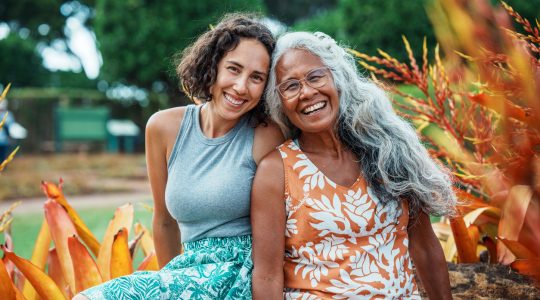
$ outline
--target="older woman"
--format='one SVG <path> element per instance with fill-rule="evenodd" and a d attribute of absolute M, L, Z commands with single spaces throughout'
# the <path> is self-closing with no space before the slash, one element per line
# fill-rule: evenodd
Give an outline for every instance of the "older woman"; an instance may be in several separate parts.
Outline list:
<path fill-rule="evenodd" d="M 389 100 L 381 89 L 357 73 L 354 58 L 325 34 L 297 32 L 284 35 L 277 42 L 270 73 L 267 99 L 271 116 L 290 139 L 264 158 L 256 172 L 252 192 L 253 259 L 254 263 L 253 290 L 255 299 L 332 299 L 384 298 L 389 299 L 419 299 L 413 268 L 431 299 L 451 299 L 447 268 L 441 247 L 430 225 L 428 214 L 444 215 L 454 213 L 455 199 L 448 174 L 431 159 L 411 126 L 396 115 Z"/>

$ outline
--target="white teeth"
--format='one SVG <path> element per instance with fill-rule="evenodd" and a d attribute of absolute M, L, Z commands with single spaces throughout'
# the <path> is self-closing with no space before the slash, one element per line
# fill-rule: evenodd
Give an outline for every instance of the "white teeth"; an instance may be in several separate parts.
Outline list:
<path fill-rule="evenodd" d="M 325 106 L 325 102 L 318 102 L 318 103 L 311 105 L 306 108 L 301 111 L 305 114 L 308 114 L 316 110 L 323 108 Z"/>
<path fill-rule="evenodd" d="M 234 105 L 240 105 L 246 101 L 243 100 L 237 100 L 235 99 L 231 96 L 227 94 L 224 94 L 225 99 L 229 102 Z"/>

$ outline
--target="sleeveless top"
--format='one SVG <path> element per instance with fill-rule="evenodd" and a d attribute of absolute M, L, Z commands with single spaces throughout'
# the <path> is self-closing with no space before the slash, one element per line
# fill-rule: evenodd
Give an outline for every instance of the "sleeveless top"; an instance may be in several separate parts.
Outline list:
<path fill-rule="evenodd" d="M 230 131 L 223 136 L 216 138 L 209 138 L 204 135 L 200 127 L 199 115 L 202 106 L 188 105 L 174 146 L 168 162 L 168 176 L 165 193 L 166 206 L 172 217 L 177 220 L 180 230 L 182 243 L 193 241 L 209 237 L 230 237 L 251 234 L 250 215 L 250 193 L 256 166 L 252 156 L 252 148 L 255 129 L 248 125 L 248 117 L 244 116 Z"/>
<path fill-rule="evenodd" d="M 420 299 L 414 278 L 413 267 L 408 250 L 408 208 L 406 202 L 382 204 L 367 185 L 365 180 L 361 177 L 350 187 L 340 186 L 327 177 L 311 162 L 294 141 L 290 140 L 278 147 L 283 161 L 285 176 L 286 232 L 284 268 L 285 280 L 285 299 L 370 299 L 374 298 L 395 299 Z"/>

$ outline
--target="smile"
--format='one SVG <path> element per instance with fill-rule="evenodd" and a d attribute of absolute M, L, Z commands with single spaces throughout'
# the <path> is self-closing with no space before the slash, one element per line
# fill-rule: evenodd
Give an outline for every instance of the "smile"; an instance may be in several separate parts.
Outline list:
<path fill-rule="evenodd" d="M 301 111 L 304 114 L 308 115 L 316 112 L 326 107 L 327 103 L 326 101 L 323 101 L 316 103 L 305 108 Z"/>
<path fill-rule="evenodd" d="M 224 93 L 224 97 L 227 102 L 234 106 L 239 106 L 243 104 L 243 103 L 247 101 L 247 100 L 242 99 L 233 97 L 233 96 L 226 93 Z"/>

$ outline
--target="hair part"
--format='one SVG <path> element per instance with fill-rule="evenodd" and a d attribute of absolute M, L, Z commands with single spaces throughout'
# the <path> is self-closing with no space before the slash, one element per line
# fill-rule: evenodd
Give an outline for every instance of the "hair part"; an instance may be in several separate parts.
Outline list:
<path fill-rule="evenodd" d="M 413 127 L 396 114 L 386 93 L 378 86 L 361 75 L 356 67 L 356 60 L 330 37 L 323 33 L 294 32 L 285 34 L 278 39 L 273 56 L 266 95 L 269 115 L 280 127 L 287 138 L 297 137 L 301 131 L 293 125 L 282 111 L 282 103 L 276 87 L 276 66 L 283 54 L 292 49 L 304 50 L 318 57 L 325 66 L 329 68 L 339 95 L 340 110 L 336 126 L 336 131 L 342 143 L 352 151 L 359 160 L 359 167 L 369 186 L 383 203 L 407 199 L 412 215 L 422 210 L 431 215 L 455 215 L 456 198 L 453 192 L 451 176 L 446 168 L 433 160 L 421 142 Z"/>
<path fill-rule="evenodd" d="M 257 15 L 244 13 L 232 13 L 224 16 L 217 25 L 201 35 L 192 45 L 186 48 L 180 53 L 176 55 L 176 59 L 177 63 L 176 72 L 180 80 L 181 87 L 190 98 L 194 97 L 202 101 L 207 102 L 212 101 L 211 87 L 216 81 L 218 69 L 218 64 L 227 52 L 234 50 L 243 39 L 250 39 L 259 41 L 266 49 L 270 58 L 270 60 L 275 46 L 275 40 L 270 30 L 256 19 Z M 263 95 L 258 104 L 253 111 L 257 124 L 263 122 L 266 118 L 266 102 Z"/>

